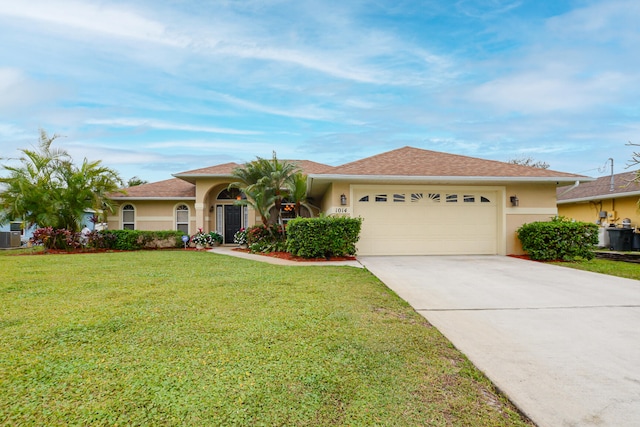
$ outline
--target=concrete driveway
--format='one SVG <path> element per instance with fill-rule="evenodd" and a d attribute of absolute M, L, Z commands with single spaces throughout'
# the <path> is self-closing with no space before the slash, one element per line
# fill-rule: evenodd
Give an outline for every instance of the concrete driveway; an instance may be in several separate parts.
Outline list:
<path fill-rule="evenodd" d="M 640 282 L 507 257 L 492 256 L 398 256 L 394 257 L 358 257 L 362 264 L 435 326 L 504 392 L 530 418 L 539 426 L 640 426 Z"/>

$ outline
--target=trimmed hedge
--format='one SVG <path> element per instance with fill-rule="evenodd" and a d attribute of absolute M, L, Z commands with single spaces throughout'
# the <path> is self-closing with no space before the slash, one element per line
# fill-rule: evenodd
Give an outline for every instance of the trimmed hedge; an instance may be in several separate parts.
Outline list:
<path fill-rule="evenodd" d="M 335 217 L 322 217 L 318 218 L 295 218 L 287 223 L 287 251 L 294 255 L 309 258 L 355 255 L 356 251 L 355 245 L 359 238 L 363 218 Z"/>
<path fill-rule="evenodd" d="M 124 229 L 122 230 L 104 230 L 97 233 L 101 237 L 97 238 L 95 246 L 100 247 L 117 250 L 139 250 L 143 249 L 178 248 L 183 247 L 182 237 L 184 233 L 176 230 L 158 231 L 130 230 Z"/>
<path fill-rule="evenodd" d="M 594 259 L 594 250 L 598 242 L 598 225 L 592 223 L 574 222 L 562 217 L 556 217 L 550 221 L 529 223 L 523 225 L 516 231 L 523 248 L 533 260 L 547 261 L 558 260 L 572 261 L 582 259 Z"/>

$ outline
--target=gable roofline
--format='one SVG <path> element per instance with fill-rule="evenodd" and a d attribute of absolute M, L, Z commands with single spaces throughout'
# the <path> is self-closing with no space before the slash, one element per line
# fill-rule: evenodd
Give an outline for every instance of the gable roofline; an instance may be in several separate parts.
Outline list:
<path fill-rule="evenodd" d="M 604 194 L 571 199 L 558 200 L 556 204 L 564 204 L 585 202 L 592 201 L 597 201 L 628 197 L 640 196 L 640 191 L 630 191 L 632 192 L 618 193 L 614 193 L 606 195 Z"/>
<path fill-rule="evenodd" d="M 309 174 L 308 178 L 320 181 L 354 181 L 358 182 L 371 181 L 380 181 L 403 182 L 413 181 L 428 182 L 458 182 L 463 183 L 467 182 L 504 183 L 512 182 L 517 183 L 528 182 L 566 184 L 572 184 L 578 181 L 582 182 L 593 181 L 594 178 L 583 176 L 551 176 L 541 177 L 519 176 L 422 176 L 400 175 L 353 175 L 331 174 Z"/>
<path fill-rule="evenodd" d="M 612 175 L 608 175 L 599 177 L 574 188 L 564 191 L 560 189 L 557 193 L 557 203 L 562 204 L 575 203 L 599 200 L 607 200 L 624 197 L 631 197 L 640 195 L 640 183 L 635 181 L 638 171 L 629 171 Z"/>
<path fill-rule="evenodd" d="M 147 197 L 143 196 L 121 196 L 117 197 L 109 197 L 113 200 L 133 201 L 137 200 L 142 201 L 165 201 L 169 200 L 176 201 L 194 201 L 197 199 L 194 197 L 185 197 L 163 196 L 151 196 Z"/>

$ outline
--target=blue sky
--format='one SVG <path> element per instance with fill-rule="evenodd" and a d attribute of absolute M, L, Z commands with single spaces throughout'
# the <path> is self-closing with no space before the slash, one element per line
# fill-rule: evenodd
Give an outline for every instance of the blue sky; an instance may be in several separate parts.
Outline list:
<path fill-rule="evenodd" d="M 606 160 L 613 157 L 618 174 L 640 148 L 626 145 L 629 141 L 640 144 L 640 6 L 638 0 L 458 0 L 387 1 L 187 0 L 150 1 L 0 0 L 0 157 L 17 157 L 19 148 L 36 146 L 40 128 L 64 136 L 56 142 L 80 161 L 86 157 L 117 169 L 125 180 L 133 176 L 153 181 L 171 178 L 170 174 L 230 161 L 243 162 L 277 153 L 281 159 L 306 159 L 337 165 L 407 145 L 427 149 L 503 161 L 527 156 L 548 163 L 556 170 L 601 177 Z"/>

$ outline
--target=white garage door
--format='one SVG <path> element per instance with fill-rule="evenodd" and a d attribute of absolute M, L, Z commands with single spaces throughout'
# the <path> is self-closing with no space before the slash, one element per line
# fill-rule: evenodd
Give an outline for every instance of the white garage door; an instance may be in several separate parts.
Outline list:
<path fill-rule="evenodd" d="M 489 190 L 420 187 L 414 188 L 379 187 L 375 189 L 359 188 L 354 189 L 354 216 L 364 218 L 360 240 L 357 246 L 359 255 L 420 255 L 497 254 L 497 234 L 498 217 L 497 206 L 498 192 Z"/>

